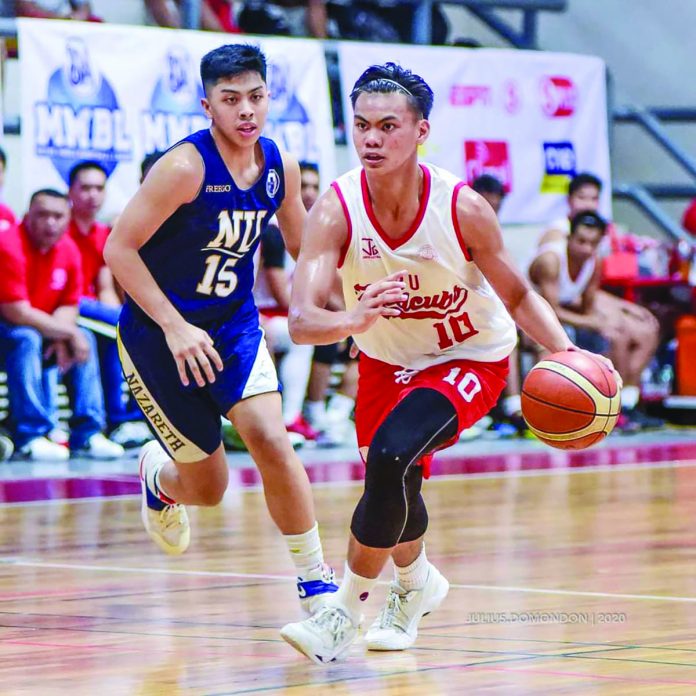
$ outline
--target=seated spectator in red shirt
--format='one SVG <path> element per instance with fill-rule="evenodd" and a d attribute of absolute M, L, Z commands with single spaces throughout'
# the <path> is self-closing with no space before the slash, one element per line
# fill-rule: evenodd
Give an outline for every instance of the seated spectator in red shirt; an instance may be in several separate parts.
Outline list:
<path fill-rule="evenodd" d="M 69 219 L 69 205 L 65 195 L 51 189 L 42 189 L 33 194 L 25 220 L 18 226 L 0 236 L 0 352 L 7 374 L 11 424 L 18 457 L 33 460 L 65 460 L 70 455 L 66 448 L 50 441 L 46 436 L 54 427 L 50 411 L 51 399 L 44 386 L 50 383 L 45 372 L 57 368 L 66 378 L 72 404 L 70 448 L 76 455 L 97 458 L 115 458 L 123 455 L 123 448 L 104 437 L 104 408 L 94 336 L 77 326 L 78 303 L 82 287 L 80 256 L 76 245 L 65 233 Z"/>
<path fill-rule="evenodd" d="M 1 202 L 0 203 L 0 234 L 17 224 L 16 217 L 14 213 L 8 206 Z M 4 187 L 4 183 L 7 161 L 6 152 L 0 147 L 0 191 L 2 191 Z"/>
<path fill-rule="evenodd" d="M 68 230 L 81 255 L 83 284 L 80 298 L 78 323 L 95 334 L 97 343 L 109 438 L 125 447 L 138 447 L 153 438 L 140 410 L 132 399 L 124 400 L 124 384 L 116 340 L 116 328 L 122 304 L 116 292 L 112 275 L 103 258 L 103 251 L 110 228 L 96 219 L 105 199 L 107 174 L 101 163 L 94 161 L 82 161 L 73 166 L 69 174 L 69 191 L 68 196 L 72 210 Z"/>

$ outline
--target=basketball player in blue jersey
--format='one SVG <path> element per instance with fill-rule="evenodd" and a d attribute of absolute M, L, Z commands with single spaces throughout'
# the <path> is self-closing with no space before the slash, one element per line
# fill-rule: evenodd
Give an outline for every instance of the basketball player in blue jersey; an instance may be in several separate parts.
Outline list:
<path fill-rule="evenodd" d="M 128 296 L 119 323 L 119 349 L 126 379 L 159 442 L 148 443 L 140 452 L 140 474 L 143 490 L 142 519 L 149 536 L 168 554 L 184 553 L 191 535 L 185 505 L 213 506 L 220 502 L 228 484 L 228 465 L 221 442 L 220 419 L 225 414 L 238 430 L 261 473 L 270 514 L 286 540 L 298 573 L 298 590 L 304 610 L 310 613 L 322 604 L 327 593 L 336 591 L 332 571 L 324 564 L 308 476 L 290 444 L 283 423 L 278 379 L 261 331 L 253 298 L 253 258 L 260 236 L 273 214 L 277 216 L 288 250 L 296 257 L 305 213 L 300 194 L 300 174 L 297 160 L 280 152 L 273 141 L 260 137 L 269 107 L 265 55 L 252 45 L 224 45 L 202 57 L 201 75 L 206 97 L 201 101 L 212 125 L 183 139 L 158 160 L 118 220 L 104 251 L 107 262 Z"/>

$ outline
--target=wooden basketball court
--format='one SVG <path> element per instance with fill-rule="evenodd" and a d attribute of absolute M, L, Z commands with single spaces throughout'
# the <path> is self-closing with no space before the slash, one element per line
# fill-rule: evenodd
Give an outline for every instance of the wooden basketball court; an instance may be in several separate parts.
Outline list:
<path fill-rule="evenodd" d="M 301 657 L 278 637 L 279 626 L 299 617 L 291 568 L 284 546 L 268 517 L 260 490 L 231 490 L 219 509 L 191 511 L 192 545 L 186 555 L 175 560 L 160 554 L 141 529 L 138 497 L 0 505 L 0 694 L 209 695 L 266 693 L 406 695 L 471 694 L 696 694 L 696 467 L 693 462 L 603 469 L 435 478 L 425 486 L 431 521 L 427 554 L 453 584 L 443 608 L 423 620 L 417 646 L 405 653 L 369 653 L 358 642 L 344 662 L 320 668 Z M 359 482 L 314 487 L 327 557 L 341 571 L 348 523 L 360 490 Z M 387 588 L 383 584 L 368 603 L 369 621 L 376 615 Z"/>

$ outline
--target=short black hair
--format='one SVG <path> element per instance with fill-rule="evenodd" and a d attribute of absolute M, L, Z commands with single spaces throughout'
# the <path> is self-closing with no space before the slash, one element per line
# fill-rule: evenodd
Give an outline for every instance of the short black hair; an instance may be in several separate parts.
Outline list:
<path fill-rule="evenodd" d="M 388 62 L 382 65 L 373 65 L 363 72 L 356 82 L 350 94 L 351 101 L 354 108 L 358 97 L 362 93 L 401 93 L 406 95 L 410 106 L 422 118 L 428 118 L 432 108 L 434 98 L 432 90 L 422 77 L 392 62 Z"/>
<path fill-rule="evenodd" d="M 591 228 L 599 229 L 602 237 L 605 234 L 607 226 L 607 222 L 598 214 L 594 211 L 588 210 L 580 211 L 574 215 L 570 222 L 570 235 L 573 235 L 577 230 L 580 225 Z"/>
<path fill-rule="evenodd" d="M 0 148 L 0 162 L 4 168 L 5 167 L 6 167 L 7 162 L 7 158 L 5 150 L 1 147 Z"/>
<path fill-rule="evenodd" d="M 79 162 L 72 167 L 69 172 L 68 179 L 69 186 L 71 187 L 81 172 L 91 169 L 98 169 L 108 178 L 108 173 L 103 164 L 95 160 L 85 160 Z"/>
<path fill-rule="evenodd" d="M 146 154 L 142 161 L 140 166 L 141 170 L 141 177 L 143 180 L 148 172 L 154 165 L 165 153 L 165 151 L 156 150 L 147 154 Z"/>
<path fill-rule="evenodd" d="M 306 171 L 310 171 L 314 172 L 318 174 L 319 172 L 319 168 L 317 164 L 313 162 L 305 161 L 304 160 L 299 162 L 299 168 L 301 172 Z"/>
<path fill-rule="evenodd" d="M 505 197 L 505 191 L 504 184 L 499 179 L 492 175 L 488 174 L 482 174 L 474 179 L 471 186 L 473 190 L 479 193 L 487 193 L 500 195 L 501 197 Z"/>
<path fill-rule="evenodd" d="M 36 191 L 31 196 L 29 205 L 31 206 L 34 202 L 37 197 L 42 196 L 46 196 L 54 198 L 59 198 L 68 201 L 68 195 L 52 188 L 44 188 Z"/>
<path fill-rule="evenodd" d="M 222 79 L 236 76 L 245 72 L 257 72 L 265 83 L 267 66 L 266 56 L 258 46 L 246 43 L 240 44 L 227 44 L 214 49 L 203 56 L 200 66 L 201 79 L 206 93 Z"/>
<path fill-rule="evenodd" d="M 601 192 L 603 184 L 601 180 L 594 174 L 587 172 L 583 172 L 574 176 L 569 183 L 568 196 L 570 197 L 582 187 L 588 185 L 594 186 Z"/>

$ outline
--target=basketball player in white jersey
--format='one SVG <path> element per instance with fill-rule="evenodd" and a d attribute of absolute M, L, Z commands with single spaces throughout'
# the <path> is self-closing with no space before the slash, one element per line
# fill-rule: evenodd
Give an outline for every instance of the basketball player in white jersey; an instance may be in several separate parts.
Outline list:
<path fill-rule="evenodd" d="M 426 558 L 423 541 L 429 517 L 420 491 L 433 452 L 455 443 L 460 432 L 492 408 L 505 384 L 507 358 L 517 342 L 513 319 L 535 340 L 552 352 L 574 348 L 549 305 L 533 291 L 503 246 L 495 214 L 483 199 L 446 170 L 418 162 L 417 149 L 428 138 L 433 92 L 420 77 L 392 63 L 369 68 L 358 80 L 351 94 L 354 110 L 353 138 L 362 166 L 340 177 L 309 212 L 294 280 L 289 325 L 294 341 L 321 345 L 353 336 L 361 352 L 356 418 L 358 444 L 366 465 L 365 489 L 354 513 L 344 580 L 328 606 L 307 621 L 287 625 L 280 631 L 284 639 L 316 663 L 332 661 L 346 651 L 358 632 L 364 604 L 390 555 L 397 571 L 384 609 L 366 635 L 368 649 L 401 650 L 413 645 L 421 616 L 437 608 L 448 592 L 449 583 Z M 346 307 L 345 311 L 324 310 L 336 268 L 341 272 Z"/>
<path fill-rule="evenodd" d="M 597 252 L 606 232 L 606 222 L 594 211 L 580 211 L 570 220 L 570 232 L 567 238 L 551 239 L 540 246 L 529 268 L 530 280 L 555 311 L 570 337 L 580 345 L 596 352 L 607 352 L 615 329 L 611 324 L 603 322 L 595 307 L 595 299 L 601 278 L 601 267 Z"/>

